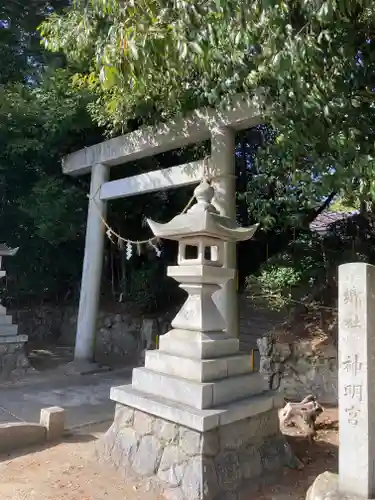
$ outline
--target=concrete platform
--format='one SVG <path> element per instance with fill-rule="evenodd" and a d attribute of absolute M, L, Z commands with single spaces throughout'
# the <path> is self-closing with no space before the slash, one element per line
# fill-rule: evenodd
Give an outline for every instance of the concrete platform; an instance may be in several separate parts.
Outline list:
<path fill-rule="evenodd" d="M 128 369 L 104 373 L 80 376 L 52 376 L 46 373 L 36 381 L 31 376 L 29 381 L 25 381 L 0 388 L 0 422 L 39 422 L 40 410 L 45 407 L 60 406 L 66 410 L 66 428 L 72 428 L 94 423 L 113 420 L 114 404 L 110 399 L 110 391 L 111 387 L 129 382 L 131 373 Z"/>

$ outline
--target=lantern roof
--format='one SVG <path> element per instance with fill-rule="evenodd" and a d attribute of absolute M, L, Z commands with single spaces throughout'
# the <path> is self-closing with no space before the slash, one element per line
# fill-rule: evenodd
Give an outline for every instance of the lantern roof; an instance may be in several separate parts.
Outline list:
<path fill-rule="evenodd" d="M 201 237 L 207 237 L 230 242 L 243 241 L 251 239 L 260 224 L 256 224 L 247 228 L 240 227 L 231 218 L 220 215 L 218 211 L 211 203 L 215 193 L 215 191 L 211 184 L 205 180 L 195 189 L 194 193 L 197 203 L 185 213 L 176 216 L 170 222 L 164 223 L 158 223 L 150 219 L 147 221 L 154 235 L 161 238 L 173 240 L 190 239 Z"/>

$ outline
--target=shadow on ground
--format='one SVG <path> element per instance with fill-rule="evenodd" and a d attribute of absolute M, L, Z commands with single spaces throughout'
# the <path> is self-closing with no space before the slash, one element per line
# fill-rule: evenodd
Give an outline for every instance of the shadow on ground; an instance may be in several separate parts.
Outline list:
<path fill-rule="evenodd" d="M 65 432 L 63 437 L 59 441 L 53 442 L 49 442 L 38 445 L 36 445 L 13 451 L 14 452 L 0 454 L 0 463 L 4 462 L 33 453 L 40 452 L 53 448 L 63 443 L 89 443 L 98 439 L 98 433 L 105 432 L 108 428 L 111 422 L 91 426 L 88 428 L 83 427 L 80 429 Z"/>

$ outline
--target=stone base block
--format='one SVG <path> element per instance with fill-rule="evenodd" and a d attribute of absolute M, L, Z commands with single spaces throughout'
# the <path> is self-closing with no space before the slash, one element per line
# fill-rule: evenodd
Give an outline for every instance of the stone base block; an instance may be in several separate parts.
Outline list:
<path fill-rule="evenodd" d="M 11 339 L 7 338 L 7 342 L 2 343 L 2 339 L 0 336 L 0 382 L 3 382 L 7 380 L 21 376 L 33 370 L 30 365 L 24 347 L 24 336 L 15 336 Z M 22 337 L 18 341 L 18 337 Z"/>
<path fill-rule="evenodd" d="M 1 327 L 5 325 L 12 325 L 12 317 L 11 315 L 3 314 L 0 313 L 0 329 L 1 331 Z"/>
<path fill-rule="evenodd" d="M 365 500 L 365 497 L 361 497 L 350 494 L 343 493 L 339 491 L 339 479 L 338 475 L 329 472 L 325 472 L 319 475 L 309 489 L 307 493 L 306 500 Z"/>
<path fill-rule="evenodd" d="M 151 370 L 145 367 L 138 367 L 133 370 L 132 375 L 132 387 L 141 392 L 148 393 L 155 396 L 162 396 L 176 402 L 191 406 L 197 409 L 205 409 L 227 404 L 231 402 L 260 394 L 266 390 L 266 383 L 263 376 L 260 373 L 256 372 L 238 376 L 228 377 L 210 382 L 202 383 Z"/>
<path fill-rule="evenodd" d="M 184 426 L 121 404 L 117 404 L 114 421 L 111 427 L 99 441 L 97 452 L 100 459 L 110 460 L 124 475 L 147 479 L 161 488 L 166 499 L 173 500 L 246 500 L 246 495 L 253 490 L 260 477 L 272 473 L 290 461 L 292 454 L 288 445 L 279 431 L 278 413 L 276 408 L 235 422 L 205 431 L 194 430 Z"/>
<path fill-rule="evenodd" d="M 239 353 L 239 339 L 229 336 L 222 331 L 214 333 L 215 332 L 208 333 L 198 332 L 190 330 L 173 329 L 159 338 L 159 351 L 177 356 L 200 359 L 207 359 L 235 355 Z"/>

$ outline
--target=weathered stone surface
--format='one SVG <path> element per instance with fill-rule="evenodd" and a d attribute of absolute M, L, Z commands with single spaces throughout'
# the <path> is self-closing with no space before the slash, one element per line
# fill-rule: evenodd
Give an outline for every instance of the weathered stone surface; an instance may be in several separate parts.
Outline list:
<path fill-rule="evenodd" d="M 313 392 L 319 400 L 326 403 L 337 404 L 338 386 L 337 348 L 330 344 L 321 345 L 310 340 L 303 341 L 299 340 L 291 344 L 279 341 L 275 333 L 271 332 L 257 340 L 260 356 L 260 371 L 269 379 L 273 374 L 276 379 L 280 378 L 280 385 L 277 389 L 290 399 L 300 399 Z"/>
<path fill-rule="evenodd" d="M 217 429 L 203 433 L 205 434 L 203 436 L 201 449 L 203 455 L 209 457 L 215 457 L 219 453 L 220 449 L 220 437 L 219 433 Z"/>
<path fill-rule="evenodd" d="M 180 434 L 179 445 L 184 453 L 185 452 L 188 456 L 192 456 L 196 455 L 200 452 L 202 444 L 202 434 L 197 431 L 190 430 L 185 428 L 180 430 Z"/>
<path fill-rule="evenodd" d="M 145 413 L 135 410 L 132 426 L 128 427 L 121 425 L 121 415 L 128 424 L 131 420 L 127 410 L 122 413 L 119 408 L 116 413 L 116 422 L 103 438 L 111 460 L 120 468 L 141 476 L 157 479 L 167 499 L 176 500 L 223 500 L 240 499 L 239 495 L 244 486 L 248 490 L 253 480 L 257 484 L 260 478 L 270 471 L 274 471 L 289 459 L 284 439 L 278 434 L 268 436 L 266 442 L 259 432 L 267 432 L 266 426 L 273 422 L 275 409 L 256 416 L 205 432 L 198 432 L 180 425 L 176 425 Z M 138 431 L 140 428 L 152 433 L 141 436 Z"/>
<path fill-rule="evenodd" d="M 119 428 L 124 427 L 132 426 L 133 425 L 134 417 L 134 409 L 121 405 L 117 404 L 115 410 L 115 416 L 114 421 L 115 423 Z"/>
<path fill-rule="evenodd" d="M 138 474 L 142 476 L 149 476 L 154 474 L 157 470 L 162 452 L 162 446 L 160 442 L 156 437 L 152 436 L 144 436 L 141 440 L 138 447 L 137 451 L 133 454 L 132 467 L 134 471 Z"/>
<path fill-rule="evenodd" d="M 136 433 L 133 429 L 129 428 L 124 428 L 119 431 L 115 440 L 115 447 L 121 450 L 121 454 L 120 461 L 123 455 L 125 455 L 129 461 L 132 459 L 134 453 L 137 449 L 138 442 L 138 438 Z"/>
<path fill-rule="evenodd" d="M 231 425 L 231 424 L 221 427 L 219 431 L 220 435 L 220 441 L 222 449 L 236 449 L 246 444 L 249 439 L 249 423 L 247 419 L 242 421 L 237 422 L 236 425 Z M 256 418 L 252 420 L 256 420 Z"/>
<path fill-rule="evenodd" d="M 244 445 L 258 436 L 267 436 L 278 432 L 278 418 L 276 409 L 264 414 L 260 414 L 250 418 L 231 424 L 220 427 L 220 440 L 222 448 L 229 449 L 236 449 Z"/>
<path fill-rule="evenodd" d="M 215 460 L 215 465 L 216 467 L 218 480 L 220 489 L 226 491 L 231 491 L 235 490 L 239 487 L 241 480 L 241 470 L 239 460 L 238 453 L 234 451 L 227 451 L 229 452 L 224 452 L 217 456 Z"/>
<path fill-rule="evenodd" d="M 151 416 L 139 411 L 137 411 L 134 416 L 134 421 L 133 426 L 134 430 L 138 433 L 138 435 L 142 436 L 151 434 L 153 430 L 153 419 Z"/>
<path fill-rule="evenodd" d="M 218 489 L 218 485 L 216 473 L 213 463 L 210 459 L 199 457 L 195 457 L 190 460 L 185 469 L 181 484 L 181 487 L 185 497 L 188 500 L 194 500 L 213 497 L 216 495 Z"/>
<path fill-rule="evenodd" d="M 261 456 L 258 447 L 250 445 L 246 447 L 239 450 L 238 454 L 238 458 L 241 471 L 243 479 L 247 480 L 260 475 L 263 469 Z"/>
<path fill-rule="evenodd" d="M 182 451 L 180 447 L 175 445 L 165 446 L 160 463 L 159 470 L 163 471 L 168 469 L 175 465 L 180 463 L 188 458 L 186 454 Z"/>
<path fill-rule="evenodd" d="M 159 439 L 168 443 L 172 443 L 178 440 L 179 434 L 179 429 L 177 425 L 173 423 L 165 421 L 161 419 L 155 419 L 153 425 L 153 432 Z"/>
<path fill-rule="evenodd" d="M 99 460 L 107 460 L 113 458 L 113 450 L 118 434 L 118 430 L 114 421 L 111 426 L 107 431 L 105 435 L 104 439 L 98 440 L 96 444 L 95 451 L 97 456 Z"/>
<path fill-rule="evenodd" d="M 281 467 L 283 460 L 285 461 L 284 447 L 285 439 L 283 438 L 278 438 L 272 440 L 268 439 L 263 442 L 259 449 L 260 454 L 262 459 L 263 466 L 265 470 L 271 472 L 276 470 Z"/>
<path fill-rule="evenodd" d="M 158 479 L 159 479 L 163 482 L 168 484 L 168 486 L 172 487 L 176 487 L 180 485 L 180 480 L 177 476 L 176 474 L 176 470 L 174 466 L 172 466 L 172 467 L 166 470 L 158 470 L 157 475 Z"/>
<path fill-rule="evenodd" d="M 338 491 L 338 475 L 328 472 L 324 472 L 318 476 L 314 482 L 310 487 L 308 491 L 306 496 L 306 500 L 365 500 L 365 497 L 360 497 L 355 495 L 342 493 Z"/>
<path fill-rule="evenodd" d="M 168 484 L 169 486 L 174 487 L 179 486 L 184 476 L 185 469 L 187 466 L 188 461 L 182 461 L 182 456 L 177 454 L 176 460 L 177 460 L 175 464 L 170 463 L 170 466 L 164 470 L 160 466 L 157 474 L 158 478 Z"/>

